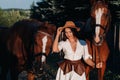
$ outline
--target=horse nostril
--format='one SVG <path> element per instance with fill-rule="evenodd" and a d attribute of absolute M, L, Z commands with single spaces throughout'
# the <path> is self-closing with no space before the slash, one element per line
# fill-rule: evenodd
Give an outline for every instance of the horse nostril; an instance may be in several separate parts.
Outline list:
<path fill-rule="evenodd" d="M 93 43 L 97 46 L 101 46 L 103 41 L 103 36 L 101 35 L 97 36 L 94 36 Z"/>

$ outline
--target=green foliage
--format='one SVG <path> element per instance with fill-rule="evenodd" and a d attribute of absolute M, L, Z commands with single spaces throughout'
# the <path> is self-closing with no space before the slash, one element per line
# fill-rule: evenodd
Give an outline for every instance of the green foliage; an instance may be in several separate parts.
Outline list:
<path fill-rule="evenodd" d="M 19 20 L 23 19 L 28 18 L 29 14 L 28 16 L 29 11 L 27 12 L 28 11 L 24 12 L 26 11 L 17 10 L 11 9 L 13 10 L 3 10 L 5 11 L 1 10 L 0 11 L 0 25 L 10 27 L 16 22 Z"/>
<path fill-rule="evenodd" d="M 4 15 L 4 13 L 2 9 L 0 9 L 0 26 L 4 21 L 3 13 Z"/>
<path fill-rule="evenodd" d="M 116 74 L 109 70 L 106 70 L 105 74 L 104 77 L 105 75 L 105 80 L 120 80 L 120 75 L 118 74 Z"/>
<path fill-rule="evenodd" d="M 36 4 L 36 6 L 34 2 L 31 7 L 31 12 L 30 16 L 31 14 L 30 18 L 32 18 L 42 21 L 47 21 L 51 23 L 53 23 L 57 26 L 62 26 L 66 20 L 80 21 L 84 21 L 85 22 L 90 16 L 90 12 L 92 4 L 90 1 L 92 0 L 42 0 L 42 2 L 39 2 L 39 0 Z M 119 3 L 120 1 L 118 0 L 114 1 L 114 3 L 113 2 L 112 0 L 105 0 L 105 2 L 109 4 Z M 111 7 L 111 10 L 113 10 L 113 7 Z M 118 7 L 117 9 L 119 9 Z M 113 12 L 115 12 L 114 10 Z"/>

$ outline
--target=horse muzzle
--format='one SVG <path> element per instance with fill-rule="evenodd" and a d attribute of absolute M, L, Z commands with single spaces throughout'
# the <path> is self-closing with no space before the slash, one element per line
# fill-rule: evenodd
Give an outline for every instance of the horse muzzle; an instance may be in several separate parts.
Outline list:
<path fill-rule="evenodd" d="M 101 46 L 103 42 L 103 38 L 104 40 L 103 36 L 99 35 L 101 36 L 99 36 L 100 40 L 99 42 L 96 42 L 94 38 L 93 41 L 94 45 L 99 46 Z"/>

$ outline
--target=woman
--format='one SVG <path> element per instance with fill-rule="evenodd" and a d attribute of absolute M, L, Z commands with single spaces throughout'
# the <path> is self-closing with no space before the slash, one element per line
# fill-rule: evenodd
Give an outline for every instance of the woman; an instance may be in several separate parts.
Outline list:
<path fill-rule="evenodd" d="M 88 49 L 86 44 L 85 44 L 80 43 L 79 38 L 78 31 L 80 31 L 80 28 L 76 27 L 77 26 L 73 23 L 75 22 L 69 21 L 67 21 L 63 27 L 59 27 L 57 30 L 57 32 L 53 45 L 53 52 L 60 52 L 58 51 L 63 50 L 64 54 L 65 52 L 64 61 L 60 62 L 59 64 L 59 68 L 56 76 L 56 80 L 86 80 L 85 69 L 83 63 L 81 61 L 82 57 L 83 58 L 85 62 L 89 65 L 94 68 L 95 66 L 94 62 L 92 62 L 91 57 L 88 52 Z M 59 43 L 59 38 L 62 31 L 63 31 L 66 38 L 65 41 L 60 41 Z M 102 63 L 101 62 L 96 65 L 97 68 L 101 68 L 102 67 Z M 85 41 L 81 41 L 83 42 L 85 43 Z"/>

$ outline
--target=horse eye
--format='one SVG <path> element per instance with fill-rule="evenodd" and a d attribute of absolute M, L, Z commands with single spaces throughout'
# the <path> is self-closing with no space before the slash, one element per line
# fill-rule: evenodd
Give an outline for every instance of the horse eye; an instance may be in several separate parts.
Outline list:
<path fill-rule="evenodd" d="M 109 15 L 107 14 L 103 14 L 103 17 L 107 17 Z"/>

